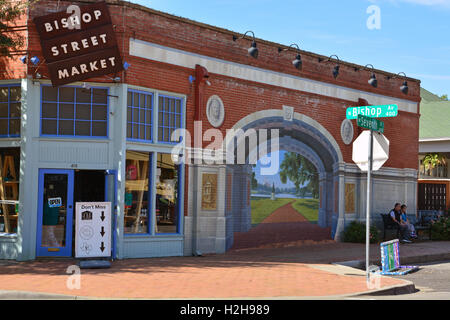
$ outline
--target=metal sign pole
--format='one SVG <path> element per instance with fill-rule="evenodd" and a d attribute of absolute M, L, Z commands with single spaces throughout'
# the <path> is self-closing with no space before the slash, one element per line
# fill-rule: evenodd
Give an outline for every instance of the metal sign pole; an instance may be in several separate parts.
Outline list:
<path fill-rule="evenodd" d="M 366 275 L 367 283 L 371 282 L 370 281 L 369 266 L 369 261 L 370 239 L 370 211 L 371 179 L 371 175 L 373 164 L 373 130 L 370 130 L 369 156 L 367 176 L 367 191 L 366 214 Z"/>

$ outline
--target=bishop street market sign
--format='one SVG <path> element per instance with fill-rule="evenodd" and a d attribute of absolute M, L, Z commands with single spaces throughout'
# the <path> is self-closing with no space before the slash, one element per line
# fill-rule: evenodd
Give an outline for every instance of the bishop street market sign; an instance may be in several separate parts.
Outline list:
<path fill-rule="evenodd" d="M 349 107 L 346 111 L 346 116 L 348 120 L 357 119 L 359 114 L 368 117 L 372 118 L 393 117 L 398 117 L 398 106 L 394 104 L 390 104 L 391 105 L 368 106 Z"/>
<path fill-rule="evenodd" d="M 104 2 L 83 6 L 69 6 L 66 11 L 51 14 L 33 19 L 40 37 L 43 53 L 53 86 L 57 86 L 117 72 L 123 71 L 122 61 L 116 40 L 108 7 Z"/>

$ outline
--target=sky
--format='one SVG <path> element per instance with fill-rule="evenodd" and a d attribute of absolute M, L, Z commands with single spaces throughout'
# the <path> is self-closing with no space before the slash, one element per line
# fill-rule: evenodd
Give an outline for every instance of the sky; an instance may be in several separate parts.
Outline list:
<path fill-rule="evenodd" d="M 303 0 L 177 0 L 131 0 L 134 2 L 151 8 L 241 33 L 252 30 L 257 38 L 263 39 L 286 45 L 297 43 L 301 49 L 326 56 L 337 55 L 339 59 L 361 65 L 372 64 L 375 68 L 394 73 L 404 72 L 409 77 L 420 79 L 424 88 L 439 95 L 450 94 L 450 0 L 323 0 L 319 1 Z"/>

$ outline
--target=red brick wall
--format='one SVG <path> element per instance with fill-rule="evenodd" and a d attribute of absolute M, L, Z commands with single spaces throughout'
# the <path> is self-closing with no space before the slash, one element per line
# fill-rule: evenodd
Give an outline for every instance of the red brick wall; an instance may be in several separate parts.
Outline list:
<path fill-rule="evenodd" d="M 412 79 L 408 79 L 409 93 L 407 97 L 398 90 L 404 80 L 398 79 L 385 80 L 388 73 L 377 70 L 378 88 L 371 87 L 367 82 L 372 72 L 364 70 L 355 71 L 356 65 L 341 62 L 340 75 L 336 80 L 331 76 L 335 62 L 318 62 L 318 54 L 302 52 L 303 70 L 298 72 L 291 64 L 296 52 L 286 52 L 280 55 L 277 49 L 278 45 L 264 40 L 257 40 L 259 51 L 259 59 L 254 59 L 248 56 L 247 49 L 252 43 L 248 40 L 232 41 L 233 32 L 180 18 L 131 4 L 118 1 L 108 1 L 118 43 L 123 59 L 132 64 L 128 71 L 118 74 L 125 83 L 187 95 L 186 127 L 192 132 L 194 115 L 194 86 L 188 82 L 188 76 L 194 74 L 194 70 L 165 64 L 128 55 L 129 37 L 208 56 L 338 85 L 374 93 L 410 100 L 416 102 L 420 102 L 420 82 Z M 205 88 L 205 93 L 202 105 L 204 111 L 207 97 L 213 94 L 219 95 L 225 104 L 226 116 L 221 129 L 223 133 L 243 117 L 256 111 L 267 109 L 282 109 L 283 105 L 293 106 L 295 111 L 306 115 L 316 120 L 334 136 L 341 149 L 345 162 L 351 163 L 352 147 L 343 144 L 340 137 L 340 126 L 345 117 L 345 107 L 358 105 L 353 101 L 346 101 L 237 79 L 210 73 L 211 86 Z M 398 118 L 385 120 L 385 134 L 391 143 L 389 161 L 384 165 L 391 167 L 417 169 L 419 115 L 400 111 Z M 31 9 L 28 22 L 29 28 L 29 54 L 42 57 L 39 39 L 31 18 L 57 11 L 58 1 L 42 0 Z M 9 71 L 1 70 L 0 79 L 23 77 L 23 66 L 16 56 L 14 61 L 0 60 Z M 77 2 L 60 1 L 58 11 L 64 10 L 69 5 Z M 203 129 L 211 128 L 203 111 Z M 110 82 L 106 77 L 100 77 L 89 81 Z M 38 71 L 46 77 L 47 72 L 44 64 Z M 361 130 L 356 127 L 354 120 L 355 138 Z M 35 67 L 29 67 L 28 74 L 36 72 Z M 80 5 L 94 1 L 80 1 Z M 186 178 L 186 190 L 190 187 Z M 247 30 L 236 30 L 242 32 Z"/>
<path fill-rule="evenodd" d="M 399 91 L 402 79 L 385 80 L 386 74 L 378 73 L 379 88 L 373 88 L 366 82 L 370 75 L 370 71 L 354 71 L 353 65 L 341 65 L 339 77 L 335 80 L 330 73 L 335 63 L 319 63 L 315 54 L 302 53 L 303 70 L 299 71 L 292 67 L 291 62 L 295 53 L 290 52 L 279 55 L 275 44 L 258 40 L 259 59 L 248 57 L 246 48 L 251 44 L 246 40 L 233 42 L 231 32 L 174 17 L 134 5 L 109 5 L 123 59 L 132 64 L 127 72 L 120 75 L 127 83 L 187 95 L 187 128 L 193 131 L 194 101 L 194 89 L 188 80 L 188 76 L 193 74 L 193 70 L 127 55 L 130 37 L 205 55 L 260 67 L 362 90 L 415 101 L 419 101 L 419 81 L 409 81 L 410 93 L 406 96 Z M 208 97 L 213 94 L 219 95 L 225 104 L 226 118 L 221 128 L 224 132 L 244 116 L 259 110 L 270 109 L 282 109 L 283 105 L 293 106 L 296 112 L 302 113 L 318 121 L 334 136 L 340 147 L 346 162 L 351 162 L 351 147 L 343 144 L 340 137 L 340 125 L 345 116 L 345 108 L 358 103 L 246 81 L 214 74 L 210 74 L 211 86 L 205 87 L 203 110 Z M 397 118 L 385 120 L 385 134 L 391 142 L 390 157 L 385 166 L 404 168 L 417 168 L 418 136 L 419 115 L 401 112 Z M 57 1 L 41 1 L 31 11 L 30 18 L 56 11 Z M 39 56 L 41 50 L 38 36 L 31 20 L 29 20 L 30 29 L 29 42 L 29 51 Z M 71 2 L 60 1 L 58 10 L 64 10 Z M 208 121 L 203 121 L 203 130 L 211 128 Z M 92 81 L 110 82 L 105 76 Z M 354 120 L 355 138 L 359 131 Z M 45 66 L 40 68 L 41 73 L 46 73 Z"/>

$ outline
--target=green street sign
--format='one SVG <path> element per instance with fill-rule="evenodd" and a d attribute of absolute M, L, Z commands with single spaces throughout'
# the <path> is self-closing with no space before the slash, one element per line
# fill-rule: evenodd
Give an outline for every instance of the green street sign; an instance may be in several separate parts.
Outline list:
<path fill-rule="evenodd" d="M 379 132 L 384 133 L 384 122 L 381 121 L 376 119 L 364 116 L 360 114 L 357 119 L 357 125 L 360 127 Z"/>
<path fill-rule="evenodd" d="M 359 114 L 371 118 L 394 117 L 398 116 L 398 106 L 394 104 L 389 105 L 369 106 L 349 107 L 346 111 L 346 115 L 347 119 L 357 119 Z"/>

